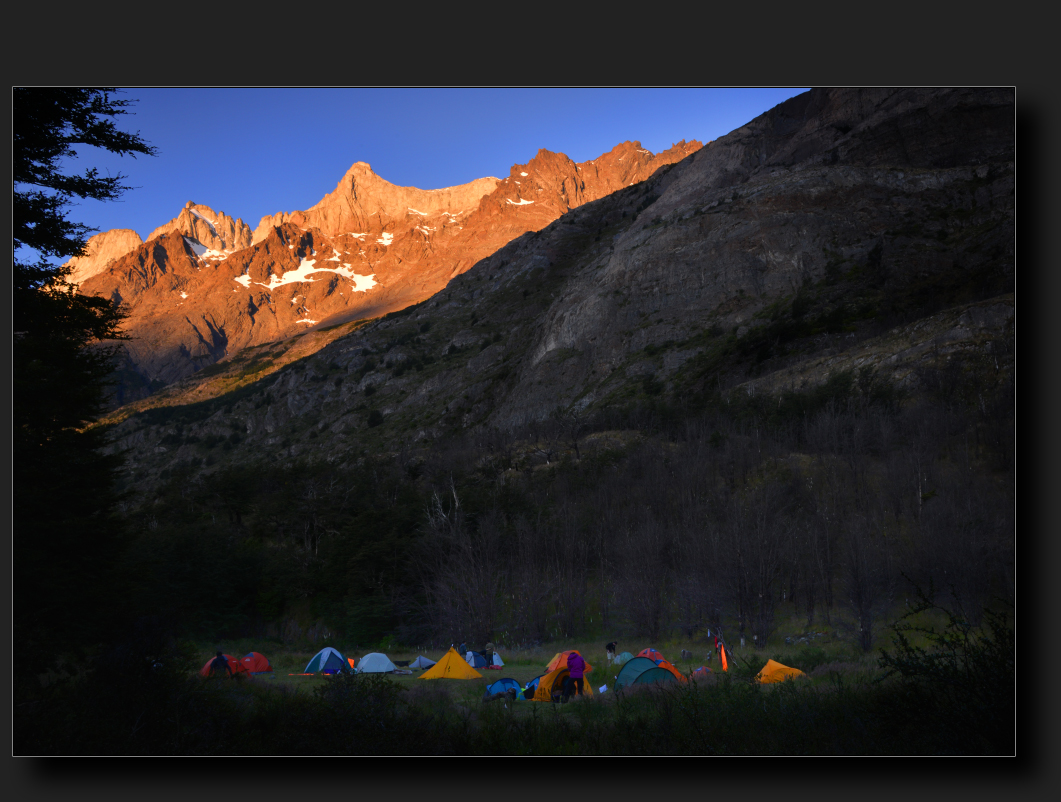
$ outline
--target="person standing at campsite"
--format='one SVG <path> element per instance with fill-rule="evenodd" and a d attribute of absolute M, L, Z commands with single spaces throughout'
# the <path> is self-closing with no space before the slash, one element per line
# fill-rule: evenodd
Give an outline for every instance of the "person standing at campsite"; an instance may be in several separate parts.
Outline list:
<path fill-rule="evenodd" d="M 231 676 L 232 672 L 227 660 L 222 651 L 217 651 L 215 658 L 211 662 L 209 672 L 210 676 L 221 675 Z"/>
<path fill-rule="evenodd" d="M 577 695 L 583 696 L 583 689 L 585 662 L 579 653 L 573 651 L 568 657 L 567 664 L 570 674 Z"/>

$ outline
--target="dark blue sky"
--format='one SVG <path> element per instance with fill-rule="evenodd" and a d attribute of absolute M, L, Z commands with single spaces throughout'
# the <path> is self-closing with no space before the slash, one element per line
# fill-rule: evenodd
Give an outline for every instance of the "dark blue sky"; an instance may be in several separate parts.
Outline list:
<path fill-rule="evenodd" d="M 94 165 L 104 174 L 124 173 L 132 188 L 120 202 L 84 201 L 70 211 L 69 218 L 101 229 L 131 228 L 143 236 L 174 217 L 188 199 L 241 218 L 254 229 L 263 215 L 308 208 L 332 190 L 353 162 L 368 161 L 376 174 L 395 184 L 430 189 L 465 183 L 484 176 L 506 177 L 512 164 L 528 161 L 541 148 L 562 152 L 578 162 L 594 158 L 622 141 L 637 140 L 656 153 L 683 139 L 706 142 L 726 134 L 805 89 L 134 89 L 125 89 L 120 97 L 136 101 L 130 114 L 116 119 L 120 129 L 138 132 L 159 150 L 158 157 L 121 158 L 84 147 L 70 166 L 81 170 Z"/>

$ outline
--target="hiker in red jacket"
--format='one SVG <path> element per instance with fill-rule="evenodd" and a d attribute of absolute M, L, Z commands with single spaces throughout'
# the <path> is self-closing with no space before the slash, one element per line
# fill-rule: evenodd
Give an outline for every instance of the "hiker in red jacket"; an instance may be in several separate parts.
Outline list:
<path fill-rule="evenodd" d="M 585 662 L 581 655 L 576 652 L 572 652 L 568 657 L 567 664 L 577 695 L 581 696 L 583 693 L 583 681 L 585 666 Z"/>

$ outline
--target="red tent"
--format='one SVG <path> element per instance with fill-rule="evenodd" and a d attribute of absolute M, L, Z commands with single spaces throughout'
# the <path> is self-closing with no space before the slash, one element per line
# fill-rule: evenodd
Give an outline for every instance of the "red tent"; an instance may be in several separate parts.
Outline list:
<path fill-rule="evenodd" d="M 227 654 L 222 655 L 227 662 L 232 676 L 234 677 L 241 674 L 246 674 L 247 670 L 239 660 Z M 203 667 L 200 672 L 201 675 L 207 677 L 211 676 L 211 666 L 216 657 L 211 657 Z M 223 672 L 219 675 L 224 676 Z"/>
<path fill-rule="evenodd" d="M 256 652 L 252 652 L 243 657 L 241 661 L 243 668 L 252 674 L 269 673 L 273 671 L 272 667 L 267 658 L 261 654 Z"/>
<path fill-rule="evenodd" d="M 639 652 L 637 656 L 644 657 L 652 660 L 658 664 L 661 661 L 665 660 L 662 654 L 656 650 L 651 648 L 647 648 Z"/>

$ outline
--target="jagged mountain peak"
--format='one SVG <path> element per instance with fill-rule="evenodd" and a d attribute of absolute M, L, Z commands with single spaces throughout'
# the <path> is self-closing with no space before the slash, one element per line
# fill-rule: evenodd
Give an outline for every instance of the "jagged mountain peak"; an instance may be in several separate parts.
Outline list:
<path fill-rule="evenodd" d="M 367 162 L 354 162 L 329 194 L 308 209 L 265 216 L 252 234 L 242 222 L 208 206 L 188 201 L 175 219 L 153 231 L 146 245 L 130 241 L 128 253 L 91 277 L 81 290 L 120 300 L 128 314 L 128 330 L 138 341 L 126 345 L 127 376 L 141 376 L 142 387 L 122 391 L 135 398 L 153 383 L 171 383 L 244 348 L 401 309 L 436 294 L 452 279 L 518 236 L 543 228 L 571 209 L 652 176 L 661 167 L 681 159 L 700 143 L 654 155 L 626 142 L 599 159 L 599 167 L 580 166 L 564 154 L 541 149 L 528 163 L 514 166 L 505 180 L 487 176 L 462 185 L 431 190 L 397 186 L 374 173 Z M 167 238 L 162 248 L 150 244 Z M 168 236 L 180 233 L 182 242 Z"/>

